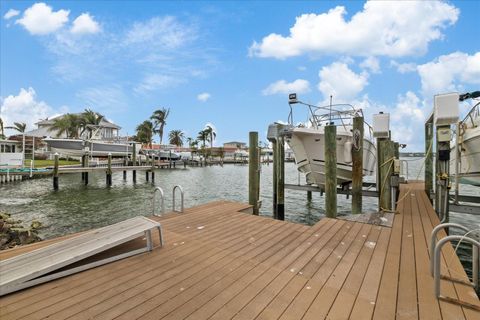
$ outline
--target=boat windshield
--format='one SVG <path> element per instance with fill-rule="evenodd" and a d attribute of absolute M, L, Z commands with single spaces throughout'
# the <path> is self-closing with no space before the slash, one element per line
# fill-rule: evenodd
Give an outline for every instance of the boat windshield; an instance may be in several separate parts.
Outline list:
<path fill-rule="evenodd" d="M 293 121 L 293 108 L 291 103 L 289 103 L 290 111 L 288 121 L 291 126 L 298 126 L 309 127 L 317 129 L 330 123 L 338 126 L 342 126 L 345 131 L 350 131 L 353 124 L 353 117 L 364 117 L 362 109 L 357 109 L 350 104 L 334 104 L 326 106 L 317 106 L 301 102 L 296 103 L 308 108 L 308 119 L 304 122 L 300 122 L 300 124 L 295 125 Z M 373 136 L 373 129 L 368 123 L 364 121 L 365 131 L 369 133 L 371 138 Z"/>
<path fill-rule="evenodd" d="M 480 125 L 480 119 L 479 121 L 480 115 L 480 102 L 479 102 L 477 103 L 476 103 L 466 116 L 462 122 L 468 126 L 476 127 L 474 126 L 479 125 Z"/>

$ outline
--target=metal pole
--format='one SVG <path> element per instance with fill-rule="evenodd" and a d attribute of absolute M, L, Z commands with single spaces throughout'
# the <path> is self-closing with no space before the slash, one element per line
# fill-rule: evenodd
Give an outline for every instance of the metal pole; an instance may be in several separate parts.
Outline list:
<path fill-rule="evenodd" d="M 249 204 L 253 206 L 253 214 L 258 216 L 259 212 L 258 204 L 259 200 L 259 174 L 258 151 L 258 132 L 250 132 L 249 135 Z"/>
<path fill-rule="evenodd" d="M 325 126 L 324 139 L 324 145 L 325 173 L 325 212 L 327 217 L 332 218 L 336 218 L 337 212 L 337 178 L 336 171 L 337 167 L 336 146 L 336 127 L 331 121 L 329 125 Z"/>
<path fill-rule="evenodd" d="M 364 117 L 354 117 L 353 122 L 353 136 L 352 159 L 352 190 L 351 188 L 352 196 L 352 214 L 360 214 L 362 211 L 362 196 L 363 174 L 363 148 L 364 126 Z"/>

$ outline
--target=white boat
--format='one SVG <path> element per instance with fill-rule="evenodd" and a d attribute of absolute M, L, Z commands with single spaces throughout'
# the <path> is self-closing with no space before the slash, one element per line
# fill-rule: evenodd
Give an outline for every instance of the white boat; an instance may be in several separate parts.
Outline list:
<path fill-rule="evenodd" d="M 84 155 L 89 155 L 97 157 L 106 157 L 110 154 L 115 157 L 121 156 L 126 157 L 130 156 L 133 152 L 133 148 L 134 142 L 117 143 L 99 140 L 68 139 L 50 138 L 44 138 L 43 141 L 46 142 L 52 151 L 67 156 L 80 157 Z M 137 144 L 136 149 L 136 153 L 138 154 L 141 148 L 141 144 Z"/>
<path fill-rule="evenodd" d="M 477 103 L 470 111 L 461 123 L 459 128 L 458 137 L 458 142 L 460 146 L 460 153 L 459 174 L 460 182 L 462 183 L 480 186 L 480 103 Z M 457 146 L 455 145 L 451 148 L 450 173 L 454 177 L 456 173 L 455 169 L 457 150 Z"/>
<path fill-rule="evenodd" d="M 350 105 L 334 105 L 327 107 L 317 107 L 309 105 L 310 114 L 308 125 L 303 124 L 293 127 L 292 114 L 290 116 L 291 127 L 287 132 L 286 137 L 286 141 L 295 154 L 295 161 L 298 170 L 306 175 L 306 183 L 321 186 L 325 185 L 324 132 L 325 124 L 334 123 L 337 135 L 336 146 L 337 170 L 337 184 L 342 185 L 347 184 L 352 181 L 352 151 L 358 144 L 359 135 L 355 132 L 355 139 L 352 125 L 353 117 L 363 114 L 361 109 L 356 110 Z M 371 127 L 365 122 L 364 138 L 363 141 L 363 176 L 369 176 L 374 174 L 376 165 L 376 147 L 374 143 Z M 328 113 L 324 112 L 328 109 Z"/>

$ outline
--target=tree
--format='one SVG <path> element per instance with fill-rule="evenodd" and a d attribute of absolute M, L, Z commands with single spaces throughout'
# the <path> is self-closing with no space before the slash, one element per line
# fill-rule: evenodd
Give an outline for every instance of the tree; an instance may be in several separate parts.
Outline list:
<path fill-rule="evenodd" d="M 8 126 L 4 128 L 8 129 L 12 129 L 21 133 L 25 133 L 27 124 L 25 123 L 14 122 L 14 126 Z M 3 122 L 2 124 L 2 134 L 3 132 Z"/>
<path fill-rule="evenodd" d="M 0 139 L 6 139 L 4 132 L 4 126 L 3 121 L 0 117 Z"/>
<path fill-rule="evenodd" d="M 197 138 L 198 141 L 202 142 L 202 148 L 205 148 L 206 142 L 207 140 L 208 142 L 208 132 L 206 130 L 203 130 L 199 131 Z"/>
<path fill-rule="evenodd" d="M 203 130 L 206 132 L 207 136 L 207 140 L 210 142 L 211 146 L 212 148 L 213 146 L 213 141 L 214 141 L 216 137 L 216 133 L 213 128 L 212 126 L 208 125 L 205 126 L 207 127 Z"/>
<path fill-rule="evenodd" d="M 154 126 L 152 122 L 148 120 L 146 120 L 136 127 L 136 137 L 138 141 L 144 144 L 152 145 L 152 140 L 154 132 Z"/>
<path fill-rule="evenodd" d="M 50 131 L 55 131 L 56 136 L 58 137 L 64 134 L 69 138 L 79 138 L 79 131 L 81 127 L 81 119 L 80 115 L 67 113 L 63 116 L 55 118 L 53 123 L 49 130 Z"/>
<path fill-rule="evenodd" d="M 154 124 L 153 131 L 159 135 L 159 140 L 161 145 L 162 144 L 164 127 L 166 124 L 166 120 L 169 114 L 170 110 L 169 108 L 164 108 L 154 111 L 154 112 L 150 118 L 150 119 L 154 121 Z"/>
<path fill-rule="evenodd" d="M 175 145 L 179 147 L 183 146 L 184 136 L 184 135 L 183 131 L 179 130 L 171 130 L 169 134 L 169 143 Z"/>
<path fill-rule="evenodd" d="M 87 108 L 80 116 L 80 125 L 82 129 L 80 135 L 82 135 L 86 131 L 89 133 L 87 138 L 91 138 L 93 131 L 94 126 L 99 126 L 101 122 L 104 118 L 104 116 L 99 113 Z"/>

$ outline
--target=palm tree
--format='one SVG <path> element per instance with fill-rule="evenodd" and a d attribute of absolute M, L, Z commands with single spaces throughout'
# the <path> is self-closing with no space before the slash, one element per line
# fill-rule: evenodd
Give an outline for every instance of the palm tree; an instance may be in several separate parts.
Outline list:
<path fill-rule="evenodd" d="M 55 118 L 53 123 L 49 130 L 51 131 L 55 131 L 56 136 L 58 137 L 64 134 L 69 138 L 79 138 L 79 131 L 81 127 L 81 117 L 76 114 L 70 114 L 68 113 L 63 116 Z"/>
<path fill-rule="evenodd" d="M 164 127 L 166 124 L 166 120 L 169 114 L 170 110 L 169 108 L 164 108 L 154 111 L 154 112 L 150 118 L 150 119 L 154 121 L 154 132 L 158 134 L 160 139 L 159 138 L 159 143 L 162 144 Z"/>
<path fill-rule="evenodd" d="M 206 131 L 207 136 L 207 140 L 210 142 L 212 149 L 213 147 L 213 141 L 214 141 L 216 137 L 216 133 L 213 128 L 212 126 L 208 125 L 205 126 L 207 127 L 203 130 Z"/>
<path fill-rule="evenodd" d="M 136 127 L 136 137 L 138 141 L 144 144 L 152 145 L 152 139 L 154 131 L 154 126 L 152 122 L 148 120 L 146 120 Z"/>
<path fill-rule="evenodd" d="M 8 126 L 4 128 L 8 129 L 12 129 L 17 131 L 23 134 L 26 130 L 26 123 L 24 123 L 14 122 L 14 126 Z M 2 133 L 3 131 L 3 123 L 2 125 Z"/>
<path fill-rule="evenodd" d="M 4 126 L 3 121 L 0 117 L 0 139 L 4 139 L 6 138 L 4 132 Z"/>
<path fill-rule="evenodd" d="M 197 140 L 202 142 L 202 148 L 205 148 L 206 142 L 207 140 L 208 142 L 208 133 L 206 130 L 202 130 L 198 132 Z"/>
<path fill-rule="evenodd" d="M 81 117 L 80 122 L 80 124 L 82 128 L 80 135 L 82 135 L 85 131 L 89 131 L 88 137 L 91 138 L 92 133 L 93 129 L 92 126 L 98 126 L 104 118 L 104 116 L 99 113 L 87 108 L 80 116 Z"/>
<path fill-rule="evenodd" d="M 179 130 L 171 130 L 169 134 L 169 143 L 181 147 L 179 146 L 183 146 L 184 135 L 183 131 Z"/>

